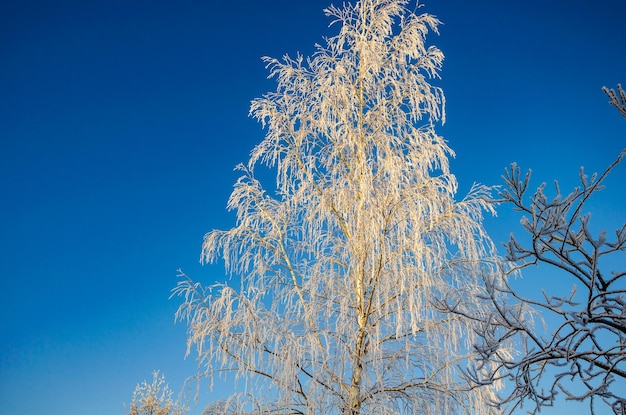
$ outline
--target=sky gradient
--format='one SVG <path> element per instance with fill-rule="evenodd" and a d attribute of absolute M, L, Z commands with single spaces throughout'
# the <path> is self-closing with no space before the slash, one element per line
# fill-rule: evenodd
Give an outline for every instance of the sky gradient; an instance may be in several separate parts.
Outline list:
<path fill-rule="evenodd" d="M 313 52 L 313 45 L 335 32 L 322 12 L 330 0 L 217 2 L 184 0 L 177 2 L 159 0 L 57 1 L 0 1 L 0 255 L 3 270 L 0 304 L 0 415 L 63 414 L 122 415 L 136 385 L 160 368 L 175 392 L 179 390 L 185 377 L 195 373 L 194 358 L 185 359 L 185 326 L 172 322 L 179 300 L 168 300 L 178 268 L 204 283 L 223 278 L 222 269 L 198 265 L 203 235 L 212 229 L 233 227 L 235 218 L 224 209 L 237 174 L 233 169 L 263 137 L 261 126 L 247 116 L 249 101 L 274 88 L 260 57 Z M 533 170 L 534 184 L 559 178 L 565 191 L 575 185 L 580 165 L 592 172 L 605 169 L 626 145 L 626 122 L 608 102 L 600 87 L 626 83 L 626 2 L 619 0 L 553 0 L 497 1 L 429 0 L 421 10 L 442 19 L 441 34 L 428 37 L 446 56 L 441 79 L 433 82 L 443 88 L 447 98 L 447 123 L 439 129 L 457 155 L 451 166 L 460 183 L 460 196 L 474 183 L 499 184 L 503 169 L 513 161 Z M 599 227 L 614 228 L 626 221 L 626 165 L 620 165 L 607 182 L 607 188 L 591 206 Z M 510 232 L 519 232 L 519 218 L 502 208 L 497 219 L 486 220 L 494 241 L 503 241 Z M 550 280 L 527 278 L 527 286 L 542 289 Z"/>

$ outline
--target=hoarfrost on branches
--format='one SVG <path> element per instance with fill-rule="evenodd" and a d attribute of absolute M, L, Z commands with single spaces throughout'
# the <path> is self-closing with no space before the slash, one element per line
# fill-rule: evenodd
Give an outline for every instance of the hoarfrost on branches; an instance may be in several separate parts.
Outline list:
<path fill-rule="evenodd" d="M 556 196 L 551 198 L 546 195 L 544 184 L 528 197 L 530 171 L 522 177 L 519 167 L 513 164 L 504 176 L 505 187 L 500 193 L 501 202 L 510 204 L 525 215 L 521 222 L 526 236 L 523 240 L 512 235 L 506 247 L 508 260 L 516 264 L 512 272 L 537 264 L 543 264 L 561 271 L 553 277 L 563 279 L 559 286 L 572 288 L 571 292 L 546 293 L 540 298 L 524 295 L 503 280 L 499 282 L 488 281 L 488 288 L 497 311 L 481 333 L 482 341 L 479 347 L 482 362 L 487 362 L 495 369 L 506 369 L 512 385 L 509 395 L 501 397 L 500 403 L 513 403 L 512 410 L 530 400 L 531 413 L 537 413 L 545 406 L 552 406 L 558 394 L 569 400 L 588 402 L 592 415 L 598 405 L 607 404 L 616 415 L 624 415 L 626 411 L 626 316 L 625 311 L 626 271 L 623 267 L 626 249 L 626 223 L 609 235 L 604 231 L 595 234 L 590 227 L 590 215 L 584 213 L 585 205 L 592 196 L 604 187 L 603 182 L 626 154 L 626 148 L 602 174 L 588 177 L 582 168 L 580 172 L 580 185 L 567 195 L 562 196 L 556 182 Z M 521 335 L 526 344 L 520 355 L 506 356 L 497 352 L 501 343 Z M 529 319 L 519 318 L 523 313 L 527 315 L 534 311 L 554 323 L 544 336 L 536 330 Z M 489 383 L 490 377 L 474 376 L 475 381 Z"/>
<path fill-rule="evenodd" d="M 435 414 L 448 413 L 485 414 L 498 412 L 489 404 L 495 397 L 496 384 L 474 389 L 462 375 L 474 356 L 475 321 L 442 310 L 442 304 L 472 315 L 486 316 L 490 310 L 479 280 L 499 271 L 492 244 L 482 226 L 483 211 L 493 211 L 486 199 L 492 189 L 477 185 L 461 200 L 456 202 L 457 182 L 447 163 L 453 152 L 435 130 L 435 124 L 444 120 L 444 93 L 428 81 L 438 77 L 444 54 L 424 41 L 428 32 L 437 32 L 439 21 L 431 15 L 412 13 L 406 0 L 365 0 L 325 10 L 339 26 L 339 33 L 320 46 L 312 57 L 265 58 L 271 76 L 277 80 L 277 90 L 252 102 L 251 113 L 268 130 L 265 139 L 255 147 L 247 164 L 238 167 L 242 175 L 235 185 L 227 207 L 236 212 L 236 227 L 207 233 L 204 241 L 201 260 L 211 263 L 222 259 L 229 274 L 240 279 L 239 289 L 223 282 L 206 287 L 183 274 L 174 292 L 184 299 L 176 317 L 188 323 L 188 352 L 195 348 L 200 363 L 210 376 L 232 372 L 244 383 L 245 392 L 214 406 L 229 413 L 334 414 Z M 261 163 L 276 169 L 276 191 L 268 195 L 254 172 Z"/>
<path fill-rule="evenodd" d="M 622 116 L 626 118 L 626 91 L 623 90 L 621 84 L 617 84 L 617 91 L 604 87 L 602 88 L 604 92 L 610 99 L 609 103 L 613 106 L 619 111 Z"/>

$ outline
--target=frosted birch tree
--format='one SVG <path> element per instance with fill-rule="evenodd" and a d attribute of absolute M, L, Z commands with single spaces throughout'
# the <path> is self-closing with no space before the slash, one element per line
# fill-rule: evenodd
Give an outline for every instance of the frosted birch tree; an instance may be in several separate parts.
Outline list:
<path fill-rule="evenodd" d="M 454 154 L 434 127 L 444 120 L 444 93 L 429 82 L 437 78 L 443 59 L 442 51 L 425 43 L 426 33 L 437 32 L 439 21 L 431 15 L 412 12 L 406 0 L 364 0 L 338 8 L 332 6 L 325 10 L 340 30 L 309 58 L 284 56 L 283 60 L 264 58 L 278 89 L 252 102 L 251 113 L 268 130 L 264 139 L 253 150 L 229 199 L 228 208 L 236 212 L 236 226 L 229 230 L 213 230 L 204 237 L 202 262 L 223 262 L 231 282 L 204 286 L 183 274 L 174 292 L 184 299 L 176 317 L 188 323 L 188 352 L 194 349 L 208 376 L 234 372 L 244 391 L 212 407 L 232 413 L 327 414 L 489 414 L 497 411 L 488 404 L 495 397 L 493 384 L 475 390 L 465 382 L 462 373 L 473 357 L 474 332 L 471 320 L 441 311 L 434 305 L 440 301 L 475 314 L 488 313 L 489 304 L 479 300 L 482 276 L 497 272 L 493 247 L 482 226 L 482 215 L 492 207 L 485 201 L 490 189 L 476 184 L 465 198 L 456 201 L 457 180 L 450 171 L 448 158 Z M 272 192 L 266 191 L 254 172 L 259 165 L 267 165 L 277 173 Z"/>
<path fill-rule="evenodd" d="M 530 413 L 536 413 L 546 406 L 552 406 L 559 395 L 565 399 L 588 403 L 592 415 L 597 408 L 607 405 L 617 415 L 626 415 L 626 222 L 611 233 L 592 229 L 590 213 L 584 213 L 589 200 L 604 187 L 605 180 L 626 155 L 626 148 L 601 175 L 587 176 L 582 168 L 579 175 L 580 185 L 566 195 L 562 195 L 557 181 L 551 197 L 543 184 L 529 193 L 530 171 L 523 175 L 514 163 L 506 172 L 499 202 L 508 204 L 523 214 L 521 235 L 513 235 L 506 246 L 507 258 L 513 264 L 512 273 L 537 264 L 559 282 L 560 291 L 544 290 L 540 293 L 522 292 L 504 280 L 485 280 L 497 311 L 481 330 L 480 361 L 487 363 L 492 370 L 504 369 L 512 386 L 507 394 L 500 397 L 500 404 L 510 404 L 513 409 L 530 402 Z M 610 101 L 626 119 L 626 95 L 619 84 L 617 92 L 603 88 Z M 517 355 L 504 355 L 498 351 L 499 345 L 521 335 L 524 346 Z M 539 331 L 528 316 L 532 310 L 546 322 L 545 329 Z M 485 378 L 483 373 L 473 377 L 475 381 L 489 383 L 494 379 L 493 372 Z"/>
<path fill-rule="evenodd" d="M 187 408 L 178 402 L 172 401 L 172 392 L 165 380 L 164 375 L 158 373 L 160 371 L 154 371 L 151 384 L 144 380 L 142 383 L 137 385 L 133 393 L 133 398 L 129 410 L 128 415 L 182 415 L 187 414 Z"/>

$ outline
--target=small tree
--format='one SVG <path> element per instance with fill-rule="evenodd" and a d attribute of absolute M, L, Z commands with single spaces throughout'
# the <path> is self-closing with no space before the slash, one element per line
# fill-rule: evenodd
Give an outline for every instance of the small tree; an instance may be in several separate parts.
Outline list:
<path fill-rule="evenodd" d="M 479 300 L 481 275 L 494 273 L 496 266 L 491 260 L 494 249 L 482 226 L 482 212 L 491 209 L 485 198 L 491 189 L 476 185 L 462 201 L 455 201 L 457 182 L 447 163 L 452 151 L 433 128 L 443 117 L 444 92 L 428 83 L 428 78 L 437 77 L 444 56 L 437 48 L 424 45 L 427 32 L 437 30 L 438 20 L 431 15 L 411 13 L 405 0 L 365 0 L 325 10 L 341 25 L 338 35 L 328 39 L 311 58 L 264 59 L 278 83 L 278 90 L 252 102 L 251 113 L 269 129 L 264 140 L 255 148 L 227 204 L 237 213 L 237 226 L 227 231 L 212 231 L 205 236 L 202 261 L 224 260 L 227 272 L 241 279 L 238 290 L 223 282 L 205 288 L 184 275 L 174 292 L 184 298 L 176 317 L 189 323 L 188 353 L 195 345 L 199 360 L 210 375 L 232 371 L 245 380 L 247 394 L 237 395 L 211 408 L 232 413 L 331 414 L 443 414 L 448 413 L 493 414 L 494 385 L 472 390 L 461 375 L 473 357 L 474 328 L 470 320 L 440 311 L 434 304 L 442 300 L 458 309 L 486 316 L 490 305 Z M 277 169 L 275 195 L 267 194 L 254 172 L 260 163 Z"/>
<path fill-rule="evenodd" d="M 159 371 L 154 371 L 152 381 L 149 385 L 145 380 L 140 384 L 137 385 L 133 393 L 133 398 L 128 415 L 182 415 L 186 413 L 185 407 L 172 401 L 172 392 L 167 384 L 163 375 L 159 376 Z"/>
<path fill-rule="evenodd" d="M 518 167 L 514 163 L 504 176 L 505 187 L 500 193 L 500 202 L 513 205 L 514 209 L 525 214 L 521 223 L 525 232 L 525 239 L 512 236 L 506 247 L 508 260 L 516 265 L 511 272 L 516 272 L 531 265 L 544 264 L 558 272 L 553 278 L 563 278 L 563 286 L 573 287 L 570 293 L 544 293 L 540 298 L 525 296 L 506 282 L 486 279 L 488 290 L 497 312 L 489 319 L 481 332 L 482 342 L 478 347 L 483 362 L 488 362 L 494 370 L 505 368 L 513 382 L 511 393 L 501 398 L 500 403 L 513 403 L 513 409 L 529 400 L 533 405 L 532 413 L 539 412 L 543 406 L 552 406 L 559 391 L 569 400 L 588 401 L 593 415 L 595 402 L 604 402 L 612 408 L 615 414 L 626 414 L 626 242 L 626 223 L 617 229 L 612 238 L 603 231 L 595 236 L 590 227 L 590 214 L 584 214 L 585 205 L 594 194 L 603 188 L 604 180 L 626 155 L 626 148 L 601 175 L 586 176 L 582 167 L 580 171 L 580 186 L 563 198 L 557 182 L 553 199 L 544 194 L 544 184 L 528 197 L 530 171 L 523 178 Z M 515 356 L 507 356 L 497 351 L 500 345 L 521 334 L 525 342 L 523 353 Z M 545 335 L 539 334 L 528 315 L 534 311 L 556 326 Z M 614 106 L 626 117 L 626 96 L 618 84 L 619 97 L 613 90 L 604 89 Z M 474 380 L 480 383 L 490 383 L 493 378 L 474 375 Z"/>

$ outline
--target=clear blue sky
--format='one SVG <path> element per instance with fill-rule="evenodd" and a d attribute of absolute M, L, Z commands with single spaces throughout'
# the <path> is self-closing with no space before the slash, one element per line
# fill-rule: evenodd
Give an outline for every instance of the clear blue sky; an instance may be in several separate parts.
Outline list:
<path fill-rule="evenodd" d="M 175 391 L 196 368 L 193 359 L 185 360 L 185 326 L 172 324 L 178 300 L 167 300 L 179 267 L 204 283 L 223 276 L 221 270 L 198 266 L 202 237 L 209 229 L 232 227 L 234 219 L 224 208 L 236 175 L 232 169 L 264 135 L 259 124 L 246 117 L 250 100 L 274 88 L 259 57 L 311 52 L 324 35 L 333 33 L 322 10 L 330 0 L 207 1 L 111 0 L 0 1 L 0 252 L 2 280 L 0 299 L 0 415 L 62 414 L 123 415 L 135 385 L 160 368 Z M 447 55 L 440 83 L 448 98 L 448 123 L 440 129 L 458 155 L 452 166 L 466 192 L 473 181 L 496 185 L 505 166 L 514 161 L 533 169 L 537 183 L 559 177 L 568 189 L 582 164 L 592 171 L 604 169 L 626 145 L 626 122 L 608 103 L 600 87 L 626 83 L 626 3 L 622 0 L 543 0 L 505 1 L 429 0 L 422 10 L 436 15 L 444 22 L 440 36 L 429 37 Z M 626 221 L 626 164 L 618 167 L 596 207 L 610 226 Z M 487 221 L 495 240 L 503 240 L 510 231 L 518 231 L 517 218 L 503 210 L 499 219 Z M 527 283 L 541 289 L 542 282 L 528 278 Z"/>

